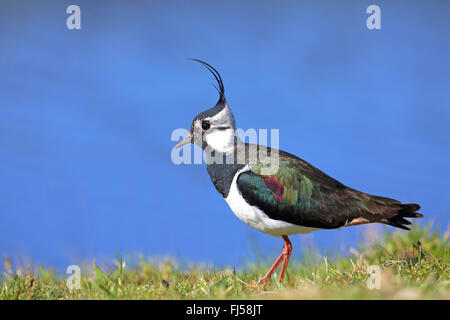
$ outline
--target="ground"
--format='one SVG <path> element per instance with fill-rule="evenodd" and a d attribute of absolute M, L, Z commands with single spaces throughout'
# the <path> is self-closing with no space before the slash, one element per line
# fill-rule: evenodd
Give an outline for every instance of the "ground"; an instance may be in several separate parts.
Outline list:
<path fill-rule="evenodd" d="M 125 267 L 124 261 L 119 261 L 114 268 L 86 267 L 82 272 L 80 289 L 70 290 L 67 285 L 67 277 L 55 276 L 53 270 L 42 267 L 37 271 L 13 270 L 10 261 L 6 256 L 3 262 L 4 273 L 0 280 L 0 299 L 450 299 L 450 254 L 448 233 L 440 233 L 431 227 L 416 226 L 409 232 L 401 231 L 387 232 L 381 242 L 361 245 L 348 256 L 331 259 L 325 256 L 314 262 L 293 261 L 289 265 L 284 284 L 280 284 L 274 277 L 268 286 L 258 286 L 257 281 L 268 269 L 270 262 L 250 265 L 240 270 L 225 269 L 221 270 L 196 267 L 180 271 L 175 261 L 152 262 L 142 258 L 132 267 Z M 376 278 L 377 268 L 380 272 L 378 290 Z M 372 284 L 373 289 L 368 289 L 368 283 Z M 370 269 L 376 272 L 370 277 Z"/>

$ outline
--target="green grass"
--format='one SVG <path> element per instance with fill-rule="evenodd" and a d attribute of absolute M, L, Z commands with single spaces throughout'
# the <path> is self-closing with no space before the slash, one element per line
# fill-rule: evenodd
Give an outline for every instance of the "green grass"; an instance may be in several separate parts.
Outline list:
<path fill-rule="evenodd" d="M 269 264 L 260 264 L 250 265 L 240 270 L 219 270 L 197 267 L 193 267 L 185 271 L 180 271 L 176 262 L 169 260 L 162 262 L 151 262 L 145 259 L 139 259 L 134 268 L 126 268 L 121 261 L 107 273 L 97 266 L 87 267 L 82 271 L 81 289 L 70 290 L 66 284 L 66 277 L 57 277 L 52 270 L 41 267 L 39 271 L 12 270 L 10 261 L 6 257 L 3 264 L 5 271 L 0 280 L 0 299 L 450 299 L 450 274 L 448 234 L 440 234 L 431 227 L 415 226 L 411 232 L 398 231 L 386 233 L 380 242 L 369 245 L 360 245 L 351 257 L 341 257 L 333 259 L 320 256 L 320 261 L 298 262 L 292 261 L 289 266 L 284 284 L 279 284 L 274 278 L 269 285 L 262 287 L 255 285 L 258 280 L 267 270 Z M 380 289 L 367 289 L 368 269 L 369 265 L 379 265 L 381 272 Z"/>

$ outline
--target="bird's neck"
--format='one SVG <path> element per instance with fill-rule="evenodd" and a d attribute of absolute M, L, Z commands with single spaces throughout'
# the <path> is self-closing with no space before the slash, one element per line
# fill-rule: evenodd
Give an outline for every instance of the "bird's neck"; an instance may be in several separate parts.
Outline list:
<path fill-rule="evenodd" d="M 208 133 L 205 138 L 205 151 L 207 166 L 207 170 L 214 185 L 219 193 L 221 193 L 225 199 L 228 195 L 233 178 L 237 171 L 241 169 L 244 165 L 238 161 L 236 153 L 237 149 L 242 143 L 235 133 L 235 129 L 229 128 L 230 129 L 218 130 Z"/>

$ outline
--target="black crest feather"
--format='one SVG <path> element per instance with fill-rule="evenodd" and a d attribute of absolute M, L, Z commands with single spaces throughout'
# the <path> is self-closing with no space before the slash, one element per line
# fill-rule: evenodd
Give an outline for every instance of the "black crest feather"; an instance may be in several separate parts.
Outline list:
<path fill-rule="evenodd" d="M 216 87 L 220 95 L 219 99 L 217 104 L 221 104 L 225 102 L 224 87 L 222 79 L 218 71 L 213 67 L 209 64 L 205 62 L 198 59 L 193 58 L 189 58 L 187 59 L 192 60 L 200 63 L 207 69 L 212 73 L 217 82 L 218 86 L 218 88 Z"/>

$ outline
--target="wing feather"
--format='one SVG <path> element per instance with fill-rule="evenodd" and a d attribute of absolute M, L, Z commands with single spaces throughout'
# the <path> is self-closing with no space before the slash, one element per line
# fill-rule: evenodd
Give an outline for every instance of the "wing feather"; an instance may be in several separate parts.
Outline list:
<path fill-rule="evenodd" d="M 405 205 L 396 200 L 367 194 L 348 187 L 334 179 L 305 161 L 287 152 L 279 151 L 279 168 L 276 174 L 264 176 L 262 168 L 266 165 L 259 163 L 250 165 L 251 171 L 241 173 L 237 180 L 238 189 L 247 202 L 260 208 L 272 219 L 281 220 L 302 226 L 328 229 L 351 225 L 374 222 L 380 222 L 398 226 L 398 224 L 407 224 L 403 218 L 409 216 L 398 214 L 407 209 L 410 217 L 419 217 L 419 213 L 412 212 L 419 209 L 419 205 Z"/>

